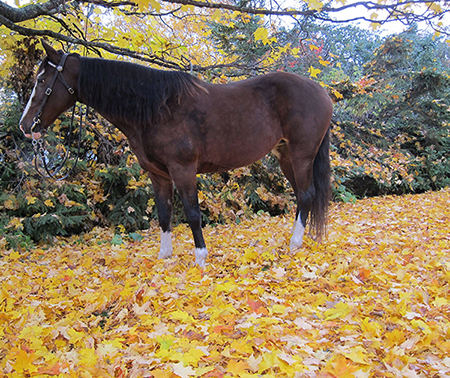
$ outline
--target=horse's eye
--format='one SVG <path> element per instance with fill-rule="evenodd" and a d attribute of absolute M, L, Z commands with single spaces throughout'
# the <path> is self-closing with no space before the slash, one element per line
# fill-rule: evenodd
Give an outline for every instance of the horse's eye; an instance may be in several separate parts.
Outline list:
<path fill-rule="evenodd" d="M 38 78 L 38 83 L 41 84 L 43 84 L 45 81 L 45 79 L 41 78 L 39 80 Z"/>

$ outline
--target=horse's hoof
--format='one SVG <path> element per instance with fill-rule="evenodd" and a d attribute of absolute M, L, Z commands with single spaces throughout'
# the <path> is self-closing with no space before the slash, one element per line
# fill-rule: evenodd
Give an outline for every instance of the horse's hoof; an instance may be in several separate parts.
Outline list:
<path fill-rule="evenodd" d="M 292 238 L 290 242 L 290 251 L 292 252 L 297 249 L 300 249 L 303 243 L 303 241 L 302 239 L 298 240 L 294 240 L 294 238 Z"/>
<path fill-rule="evenodd" d="M 195 262 L 200 268 L 204 268 L 206 263 L 206 258 L 208 254 L 207 249 L 205 248 L 196 248 L 195 251 Z"/>

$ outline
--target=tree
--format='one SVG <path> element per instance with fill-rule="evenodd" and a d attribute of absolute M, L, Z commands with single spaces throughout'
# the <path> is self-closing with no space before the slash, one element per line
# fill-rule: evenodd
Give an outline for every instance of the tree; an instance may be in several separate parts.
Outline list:
<path fill-rule="evenodd" d="M 51 0 L 40 3 L 30 3 L 22 7 L 12 7 L 2 0 L 0 4 L 0 32 L 2 40 L 0 49 L 4 55 L 3 59 L 9 62 L 7 50 L 13 48 L 18 36 L 43 36 L 57 40 L 65 44 L 81 46 L 94 53 L 105 55 L 112 54 L 126 56 L 165 67 L 204 72 L 212 67 L 219 67 L 225 64 L 236 66 L 239 62 L 222 62 L 200 61 L 194 65 L 195 57 L 190 56 L 189 49 L 195 45 L 186 46 L 181 43 L 180 32 L 173 27 L 184 20 L 195 20 L 198 31 L 196 47 L 204 41 L 202 34 L 207 33 L 206 22 L 217 20 L 228 14 L 242 14 L 267 16 L 269 24 L 277 17 L 288 17 L 301 26 L 308 19 L 330 23 L 366 20 L 376 27 L 395 20 L 399 20 L 407 25 L 416 22 L 423 22 L 438 33 L 449 34 L 443 18 L 450 12 L 450 3 L 444 0 L 433 1 L 421 0 L 391 0 L 375 3 L 371 1 L 349 2 L 342 0 L 334 0 L 326 4 L 319 0 L 302 1 L 293 9 L 291 4 L 280 2 L 224 1 L 172 0 L 90 0 L 83 1 Z M 142 30 L 134 32 L 133 29 L 122 29 L 124 25 L 145 25 L 147 30 L 143 37 Z M 361 10 L 359 15 L 350 17 L 339 16 L 350 9 Z"/>
<path fill-rule="evenodd" d="M 450 81 L 449 46 L 442 39 L 421 33 L 414 27 L 403 33 L 389 37 L 374 51 L 373 58 L 364 65 L 363 72 L 364 76 L 353 84 L 341 83 L 338 90 L 345 94 L 346 100 L 339 103 L 335 108 L 338 130 L 335 134 L 334 144 L 337 154 L 356 164 L 351 163 L 348 170 L 342 168 L 339 174 L 346 189 L 361 196 L 369 194 L 417 192 L 440 189 L 450 184 L 450 164 L 447 158 L 450 153 Z"/>

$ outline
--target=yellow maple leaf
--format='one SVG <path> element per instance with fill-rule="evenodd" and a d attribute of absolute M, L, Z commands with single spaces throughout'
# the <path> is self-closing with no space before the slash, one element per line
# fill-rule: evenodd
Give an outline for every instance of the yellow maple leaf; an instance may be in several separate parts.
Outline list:
<path fill-rule="evenodd" d="M 211 19 L 212 21 L 216 21 L 216 20 L 220 19 L 222 12 L 221 13 L 220 9 L 216 9 L 212 15 L 211 14 Z"/>
<path fill-rule="evenodd" d="M 53 207 L 55 206 L 52 200 L 48 199 L 44 201 L 44 204 L 49 207 Z"/>
<path fill-rule="evenodd" d="M 152 370 L 151 373 L 152 374 L 154 378 L 170 378 L 172 377 L 172 373 L 168 371 L 166 371 L 159 369 L 154 369 L 156 370 Z"/>
<path fill-rule="evenodd" d="M 299 57 L 300 48 L 293 48 L 291 51 L 291 55 L 295 57 Z"/>
<path fill-rule="evenodd" d="M 192 323 L 194 320 L 194 318 L 185 311 L 180 310 L 176 310 L 176 311 L 170 313 L 169 315 L 171 319 L 181 321 L 185 323 Z"/>
<path fill-rule="evenodd" d="M 197 367 L 196 372 L 197 376 L 200 377 L 215 370 L 216 369 L 212 366 L 206 366 L 198 368 Z"/>
<path fill-rule="evenodd" d="M 411 321 L 411 324 L 419 329 L 425 334 L 430 334 L 432 333 L 432 329 L 429 327 L 427 323 L 426 324 L 423 320 L 417 319 L 415 319 Z"/>
<path fill-rule="evenodd" d="M 310 76 L 313 77 L 317 78 L 317 75 L 322 71 L 319 69 L 317 69 L 312 66 L 310 66 L 309 71 Z"/>
<path fill-rule="evenodd" d="M 25 350 L 21 349 L 15 354 L 15 362 L 11 364 L 14 370 L 18 373 L 33 373 L 38 371 L 37 366 L 33 365 L 34 359 L 35 361 L 35 356 L 34 352 L 29 354 L 25 351 Z"/>
<path fill-rule="evenodd" d="M 254 33 L 255 42 L 256 41 L 260 40 L 265 44 L 269 43 L 268 42 L 268 31 L 267 29 L 263 27 L 259 27 Z"/>
<path fill-rule="evenodd" d="M 36 202 L 37 198 L 33 196 L 29 195 L 26 196 L 27 202 L 28 205 L 33 204 Z"/>
<path fill-rule="evenodd" d="M 85 349 L 81 349 L 79 353 L 80 357 L 78 363 L 82 366 L 88 367 L 92 367 L 96 365 L 98 357 L 97 356 L 94 348 L 83 348 Z"/>
<path fill-rule="evenodd" d="M 443 297 L 436 297 L 436 299 L 432 302 L 433 306 L 439 307 L 448 305 L 450 302 L 449 300 Z"/>
<path fill-rule="evenodd" d="M 221 291 L 225 292 L 230 293 L 236 290 L 237 287 L 235 283 L 231 281 L 228 281 L 221 284 L 217 284 L 215 287 L 215 291 Z"/>
<path fill-rule="evenodd" d="M 191 365 L 195 367 L 197 367 L 200 360 L 204 355 L 205 357 L 205 352 L 197 348 L 190 348 L 188 352 L 184 354 L 181 360 L 186 365 Z"/>
<path fill-rule="evenodd" d="M 227 368 L 227 372 L 229 372 L 236 376 L 239 376 L 247 370 L 249 370 L 249 365 L 244 361 L 240 360 L 236 361 L 231 359 L 228 363 Z"/>
<path fill-rule="evenodd" d="M 429 8 L 436 14 L 442 13 L 442 9 L 441 5 L 436 2 L 434 2 L 434 1 L 430 3 Z"/>
<path fill-rule="evenodd" d="M 309 0 L 308 3 L 308 5 L 311 9 L 319 11 L 322 9 L 324 4 L 321 1 L 317 0 Z"/>
<path fill-rule="evenodd" d="M 154 10 L 157 12 L 159 12 L 161 9 L 161 5 L 158 1 L 154 0 L 149 0 L 149 2 Z"/>
<path fill-rule="evenodd" d="M 327 367 L 327 371 L 333 374 L 333 377 L 346 378 L 353 378 L 355 377 L 354 373 L 360 369 L 358 367 L 353 365 L 350 360 L 344 357 L 338 357 L 338 358 L 334 360 L 331 364 L 331 366 Z"/>
<path fill-rule="evenodd" d="M 245 262 L 256 262 L 259 256 L 258 252 L 256 251 L 254 247 L 247 247 L 249 248 L 245 248 L 244 253 L 242 260 Z"/>
<path fill-rule="evenodd" d="M 346 316 L 351 312 L 352 308 L 347 304 L 343 302 L 338 302 L 334 307 L 329 309 L 324 312 L 325 317 L 326 316 L 325 320 L 330 321 L 328 320 L 333 320 L 338 318 L 342 318 Z"/>
<path fill-rule="evenodd" d="M 271 352 L 269 351 L 262 354 L 262 360 L 259 365 L 259 366 L 260 371 L 277 366 L 279 366 L 280 361 L 278 357 L 278 353 L 276 352 Z"/>
<path fill-rule="evenodd" d="M 371 363 L 365 350 L 365 349 L 360 346 L 355 346 L 351 351 L 347 353 L 343 353 L 345 354 L 343 355 L 354 362 L 361 364 L 370 365 Z"/>
<path fill-rule="evenodd" d="M 23 225 L 21 219 L 17 218 L 13 218 L 9 221 L 8 226 L 9 227 L 13 227 L 15 229 L 23 229 Z"/>
<path fill-rule="evenodd" d="M 85 334 L 83 332 L 79 332 L 71 328 L 67 332 L 70 337 L 70 341 L 72 344 L 76 344 L 80 341 L 85 337 Z"/>

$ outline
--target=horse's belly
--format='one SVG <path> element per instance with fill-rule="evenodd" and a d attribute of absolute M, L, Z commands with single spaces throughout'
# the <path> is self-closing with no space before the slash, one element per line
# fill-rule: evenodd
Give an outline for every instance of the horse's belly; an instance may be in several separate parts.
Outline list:
<path fill-rule="evenodd" d="M 259 160 L 269 153 L 276 144 L 276 142 L 272 145 L 264 146 L 260 146 L 260 148 L 256 148 L 249 146 L 240 150 L 228 151 L 228 153 L 224 153 L 225 149 L 221 153 L 211 154 L 208 158 L 199 160 L 198 169 L 197 168 L 198 173 L 209 173 L 226 171 L 249 165 Z"/>

